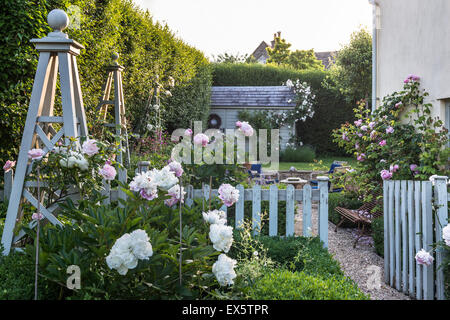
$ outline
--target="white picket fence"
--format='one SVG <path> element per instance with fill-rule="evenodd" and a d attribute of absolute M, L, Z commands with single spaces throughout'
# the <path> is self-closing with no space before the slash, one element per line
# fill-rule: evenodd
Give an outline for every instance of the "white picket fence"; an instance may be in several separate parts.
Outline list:
<path fill-rule="evenodd" d="M 235 212 L 231 212 L 225 205 L 220 209 L 226 212 L 228 217 L 234 213 L 235 217 L 235 227 L 239 228 L 244 219 L 244 206 L 248 205 L 249 200 L 252 206 L 252 225 L 254 234 L 258 234 L 261 224 L 261 201 L 269 201 L 269 222 L 269 236 L 276 236 L 278 233 L 278 202 L 282 201 L 286 202 L 286 211 L 285 232 L 286 236 L 290 236 L 294 235 L 295 215 L 296 206 L 298 203 L 302 205 L 302 236 L 311 236 L 312 227 L 312 201 L 318 201 L 318 233 L 319 237 L 323 242 L 325 247 L 328 247 L 328 177 L 318 177 L 318 189 L 312 189 L 310 185 L 305 185 L 303 189 L 295 189 L 292 185 L 288 185 L 285 189 L 280 189 L 275 185 L 271 185 L 269 189 L 262 189 L 260 185 L 256 185 L 251 189 L 246 189 L 241 185 L 236 186 L 240 194 L 239 200 L 235 205 Z M 218 194 L 218 189 L 213 189 L 210 194 L 209 185 L 204 185 L 203 189 L 195 189 L 190 185 L 185 187 L 186 195 L 185 203 L 190 207 L 193 203 L 193 199 L 199 199 L 203 197 L 207 203 L 210 197 L 216 197 Z M 111 189 L 109 183 L 104 182 L 104 186 L 105 204 L 110 202 L 115 201 L 119 198 L 126 199 L 126 194 L 120 189 Z M 0 199 L 8 199 L 11 192 L 13 177 L 13 172 L 12 170 L 5 174 L 5 187 Z M 118 173 L 122 178 L 126 179 L 126 169 Z M 138 170 L 146 171 L 148 169 L 145 163 Z"/>
<path fill-rule="evenodd" d="M 431 181 L 412 181 L 400 180 L 384 182 L 384 258 L 385 282 L 396 289 L 420 300 L 445 299 L 444 288 L 444 275 L 443 270 L 438 268 L 441 264 L 443 259 L 443 253 L 439 251 L 435 253 L 435 263 L 430 266 L 423 266 L 416 263 L 415 258 L 416 253 L 423 248 L 427 251 L 431 250 L 434 242 L 442 240 L 442 228 L 447 225 L 448 213 L 448 202 L 449 196 L 447 192 L 446 177 L 437 177 L 434 188 Z M 433 215 L 433 202 L 436 210 Z"/>

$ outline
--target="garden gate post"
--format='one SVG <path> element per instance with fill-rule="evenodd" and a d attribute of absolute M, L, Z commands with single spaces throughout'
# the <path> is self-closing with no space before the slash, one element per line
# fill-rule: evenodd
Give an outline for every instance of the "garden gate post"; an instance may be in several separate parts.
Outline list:
<path fill-rule="evenodd" d="M 447 182 L 448 177 L 444 176 L 439 176 L 435 178 L 435 202 L 437 209 L 436 219 L 435 224 L 436 240 L 438 241 L 442 239 L 442 231 L 443 227 L 447 224 L 448 215 Z M 437 268 L 436 277 L 436 298 L 439 300 L 445 300 L 444 275 L 443 268 L 439 268 L 443 261 L 444 257 L 444 253 L 441 248 L 438 248 L 436 252 L 436 264 Z"/>
<path fill-rule="evenodd" d="M 318 186 L 320 194 L 319 211 L 319 227 L 318 225 L 319 233 L 319 237 L 323 242 L 325 248 L 328 248 L 328 199 L 329 177 L 324 176 L 317 177 L 318 182 Z"/>
<path fill-rule="evenodd" d="M 69 25 L 69 18 L 63 10 L 55 9 L 48 14 L 48 22 L 53 31 L 43 38 L 31 40 L 40 54 L 21 143 L 17 163 L 2 239 L 4 249 L 3 254 L 8 255 L 12 245 L 18 237 L 13 240 L 15 228 L 21 202 L 25 200 L 29 201 L 33 206 L 37 206 L 37 200 L 28 189 L 37 187 L 35 181 L 24 181 L 31 172 L 35 161 L 28 162 L 28 151 L 35 146 L 41 147 L 46 154 L 52 150 L 57 142 L 64 136 L 67 145 L 71 137 L 87 136 L 88 132 L 76 60 L 83 46 L 62 32 Z M 53 110 L 57 77 L 59 71 L 60 77 L 60 84 L 62 111 L 62 117 L 53 116 Z M 53 214 L 51 208 L 42 208 L 41 213 L 53 224 L 62 225 Z M 63 126 L 58 132 L 52 127 L 52 123 L 58 123 Z M 36 226 L 32 222 L 29 227 Z"/>

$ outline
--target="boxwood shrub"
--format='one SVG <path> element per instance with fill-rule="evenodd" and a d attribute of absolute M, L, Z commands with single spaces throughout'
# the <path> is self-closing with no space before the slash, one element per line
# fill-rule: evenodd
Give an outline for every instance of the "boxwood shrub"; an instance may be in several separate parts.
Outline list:
<path fill-rule="evenodd" d="M 316 275 L 310 275 L 303 272 L 293 272 L 286 270 L 277 270 L 266 275 L 255 283 L 255 285 L 250 287 L 248 292 L 252 299 L 259 300 L 367 300 L 370 298 L 359 290 L 352 280 L 339 276 L 331 276 L 323 277 Z"/>

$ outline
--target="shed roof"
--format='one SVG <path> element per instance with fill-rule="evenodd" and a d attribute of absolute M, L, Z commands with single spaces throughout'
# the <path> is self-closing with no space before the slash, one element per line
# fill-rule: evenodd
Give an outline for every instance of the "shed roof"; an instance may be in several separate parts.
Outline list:
<path fill-rule="evenodd" d="M 256 107 L 295 107 L 295 93 L 289 88 L 285 86 L 213 86 L 211 93 L 211 106 L 230 106 L 243 107 L 247 106 Z"/>

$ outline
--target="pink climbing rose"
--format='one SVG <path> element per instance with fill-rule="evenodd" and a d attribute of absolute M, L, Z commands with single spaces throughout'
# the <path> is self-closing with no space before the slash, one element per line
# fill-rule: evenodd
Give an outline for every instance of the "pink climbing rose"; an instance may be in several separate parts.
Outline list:
<path fill-rule="evenodd" d="M 386 129 L 386 133 L 390 134 L 394 132 L 394 128 L 391 126 Z"/>
<path fill-rule="evenodd" d="M 387 170 L 382 170 L 380 173 L 382 179 L 384 180 L 388 180 L 392 178 L 393 173 Z"/>
<path fill-rule="evenodd" d="M 15 166 L 16 162 L 16 161 L 7 160 L 4 166 L 3 165 L 3 169 L 5 173 L 9 171 Z"/>
<path fill-rule="evenodd" d="M 193 141 L 194 139 L 194 144 L 201 145 L 204 147 L 209 143 L 209 137 L 202 133 L 198 133 L 200 134 L 195 135 Z"/>
<path fill-rule="evenodd" d="M 239 197 L 239 190 L 238 190 L 229 184 L 223 184 L 219 187 L 218 191 L 219 195 L 219 199 L 221 199 L 224 204 L 228 207 L 232 206 L 234 203 L 238 201 Z"/>
<path fill-rule="evenodd" d="M 412 81 L 419 81 L 420 79 L 420 77 L 412 74 L 410 74 L 404 81 L 404 83 L 408 83 Z"/>
<path fill-rule="evenodd" d="M 32 220 L 42 220 L 44 217 L 42 213 L 39 213 L 39 214 L 36 212 L 32 214 Z"/>
<path fill-rule="evenodd" d="M 368 130 L 368 126 L 367 125 L 363 125 L 362 127 L 361 125 L 361 130 L 363 131 L 367 131 Z"/>
<path fill-rule="evenodd" d="M 369 125 L 369 126 L 372 130 L 375 126 L 377 124 L 374 122 L 370 122 Z"/>
<path fill-rule="evenodd" d="M 115 177 L 117 173 L 115 168 L 109 164 L 108 163 L 104 163 L 106 164 L 101 168 L 100 167 L 99 172 L 103 177 L 104 179 L 109 181 L 114 180 Z"/>
<path fill-rule="evenodd" d="M 414 172 L 418 172 L 418 165 L 416 164 L 411 164 L 410 166 L 410 170 Z"/>
<path fill-rule="evenodd" d="M 387 142 L 386 144 L 386 140 L 381 140 L 379 143 L 380 146 L 386 146 Z"/>
<path fill-rule="evenodd" d="M 99 149 L 96 143 L 97 141 L 93 139 L 88 139 L 83 143 L 82 148 L 83 153 L 87 154 L 88 156 L 92 156 L 98 153 L 99 151 Z"/>
<path fill-rule="evenodd" d="M 32 150 L 28 151 L 28 155 L 29 159 L 34 160 L 41 160 L 45 153 L 42 149 L 30 149 Z"/>
<path fill-rule="evenodd" d="M 189 128 L 185 130 L 184 135 L 189 137 L 192 136 L 193 132 L 192 129 Z"/>
<path fill-rule="evenodd" d="M 362 123 L 362 119 L 358 119 L 360 120 L 354 121 L 355 126 L 359 127 L 359 125 L 360 127 Z"/>
<path fill-rule="evenodd" d="M 342 135 L 342 140 L 347 141 L 349 141 L 349 139 L 346 134 L 345 131 Z"/>
<path fill-rule="evenodd" d="M 362 153 L 358 155 L 357 158 L 358 161 L 364 161 L 366 157 L 367 156 L 363 153 Z"/>
<path fill-rule="evenodd" d="M 241 128 L 242 124 L 242 122 L 241 121 L 237 121 L 236 123 L 236 127 Z"/>
<path fill-rule="evenodd" d="M 428 252 L 423 249 L 421 249 L 415 256 L 416 262 L 420 265 L 430 266 L 433 263 L 434 259 L 429 252 Z"/>
<path fill-rule="evenodd" d="M 239 130 L 246 136 L 252 136 L 254 131 L 251 125 L 247 122 L 243 122 L 237 121 L 240 122 Z"/>
<path fill-rule="evenodd" d="M 177 184 L 175 185 L 169 189 L 167 195 L 171 196 L 171 198 L 165 200 L 165 204 L 171 207 L 181 201 L 182 204 L 184 201 L 184 197 L 186 193 L 183 188 L 182 186 L 180 191 L 180 186 L 181 185 Z"/>
<path fill-rule="evenodd" d="M 395 165 L 391 165 L 390 167 L 390 171 L 394 173 L 399 170 L 399 167 L 396 163 Z"/>

